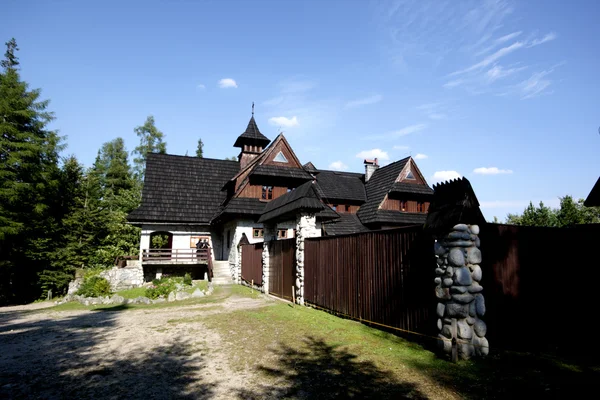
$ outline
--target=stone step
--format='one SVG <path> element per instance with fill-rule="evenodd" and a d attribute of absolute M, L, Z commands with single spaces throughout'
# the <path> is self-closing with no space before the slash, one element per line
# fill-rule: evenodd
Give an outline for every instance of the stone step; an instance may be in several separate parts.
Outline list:
<path fill-rule="evenodd" d="M 232 284 L 233 282 L 231 278 L 227 279 L 228 278 L 213 277 L 212 282 L 213 284 L 218 285 L 225 285 Z"/>

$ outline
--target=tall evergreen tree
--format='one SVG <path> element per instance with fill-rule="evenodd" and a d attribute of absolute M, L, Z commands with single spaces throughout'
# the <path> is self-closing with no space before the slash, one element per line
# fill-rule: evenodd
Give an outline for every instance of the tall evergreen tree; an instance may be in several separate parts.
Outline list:
<path fill-rule="evenodd" d="M 199 139 L 198 140 L 197 148 L 196 152 L 196 156 L 199 158 L 203 158 L 203 149 L 204 145 L 201 138 Z"/>
<path fill-rule="evenodd" d="M 15 39 L 11 40 L 5 44 L 7 48 L 4 59 L 0 63 L 2 70 L 0 74 L 0 298 L 0 302 L 15 301 L 14 294 L 20 294 L 21 300 L 31 296 L 36 290 L 37 273 L 41 266 L 41 261 L 32 259 L 30 254 L 41 254 L 49 249 L 53 236 L 53 230 L 60 216 L 60 170 L 58 164 L 58 154 L 61 148 L 60 139 L 56 133 L 47 129 L 47 125 L 53 118 L 53 114 L 47 111 L 49 100 L 40 100 L 40 89 L 30 90 L 26 82 L 22 81 L 18 70 L 19 62 L 16 53 L 18 49 Z M 32 246 L 40 246 L 39 250 Z"/>
<path fill-rule="evenodd" d="M 166 142 L 163 141 L 164 134 L 156 128 L 155 121 L 153 116 L 148 116 L 144 124 L 135 128 L 134 131 L 140 139 L 140 145 L 136 147 L 132 154 L 137 154 L 137 158 L 134 158 L 135 171 L 139 180 L 142 181 L 144 176 L 146 159 L 148 153 L 157 153 L 166 154 Z"/>

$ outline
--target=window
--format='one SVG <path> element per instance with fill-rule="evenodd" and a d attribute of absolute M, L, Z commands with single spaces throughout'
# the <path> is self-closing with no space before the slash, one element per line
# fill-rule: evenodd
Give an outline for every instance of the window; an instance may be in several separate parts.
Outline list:
<path fill-rule="evenodd" d="M 425 204 L 422 202 L 418 202 L 417 205 L 417 211 L 422 213 L 425 212 Z"/>
<path fill-rule="evenodd" d="M 415 180 L 414 174 L 413 174 L 411 170 L 409 170 L 406 176 L 406 179 Z"/>
<path fill-rule="evenodd" d="M 273 161 L 276 162 L 284 163 L 288 163 L 288 161 L 281 151 L 274 157 Z"/>
<path fill-rule="evenodd" d="M 263 186 L 262 189 L 262 199 L 266 200 L 270 200 L 273 199 L 273 187 L 271 186 Z"/>
<path fill-rule="evenodd" d="M 292 188 L 287 188 L 287 191 L 288 193 L 292 191 L 294 189 Z"/>
<path fill-rule="evenodd" d="M 287 229 L 279 229 L 277 233 L 277 238 L 279 239 L 283 239 L 287 238 Z"/>
<path fill-rule="evenodd" d="M 337 204 L 333 204 L 332 207 L 333 210 L 336 211 L 338 206 Z"/>
<path fill-rule="evenodd" d="M 406 211 L 407 205 L 407 201 L 403 200 L 401 200 L 400 203 L 400 210 L 402 211 Z"/>
<path fill-rule="evenodd" d="M 263 238 L 264 236 L 264 232 L 263 228 L 253 228 L 253 238 Z"/>
<path fill-rule="evenodd" d="M 297 230 L 295 229 L 293 229 L 293 237 L 296 237 L 297 235 Z"/>
<path fill-rule="evenodd" d="M 345 212 L 350 212 L 350 206 L 349 205 L 345 205 Z"/>

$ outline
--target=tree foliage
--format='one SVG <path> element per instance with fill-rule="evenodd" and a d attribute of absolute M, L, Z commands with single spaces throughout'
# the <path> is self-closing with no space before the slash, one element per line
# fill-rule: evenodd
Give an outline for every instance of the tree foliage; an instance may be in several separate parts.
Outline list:
<path fill-rule="evenodd" d="M 166 142 L 162 141 L 164 136 L 162 132 L 156 128 L 154 118 L 151 114 L 147 118 L 144 124 L 133 129 L 140 140 L 140 145 L 136 147 L 132 154 L 138 155 L 134 159 L 135 171 L 139 180 L 143 181 L 145 170 L 145 166 L 148 153 L 155 153 L 166 154 Z"/>
<path fill-rule="evenodd" d="M 579 199 L 576 203 L 571 196 L 560 197 L 560 206 L 557 210 L 545 206 L 541 201 L 538 207 L 534 207 L 531 202 L 521 215 L 511 214 L 507 215 L 507 223 L 516 225 L 533 226 L 558 227 L 565 227 L 582 224 L 600 223 L 600 208 L 596 207 L 587 207 L 583 205 L 584 199 Z"/>
<path fill-rule="evenodd" d="M 198 142 L 196 152 L 196 157 L 201 158 L 203 158 L 203 149 L 204 145 L 201 138 L 197 140 L 199 141 Z"/>

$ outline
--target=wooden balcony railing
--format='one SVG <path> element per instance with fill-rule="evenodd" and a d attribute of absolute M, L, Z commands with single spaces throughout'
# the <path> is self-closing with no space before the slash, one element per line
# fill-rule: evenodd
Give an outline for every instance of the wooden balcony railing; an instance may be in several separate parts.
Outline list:
<path fill-rule="evenodd" d="M 199 249 L 166 249 L 142 249 L 142 262 L 149 264 L 207 264 L 212 265 L 211 248 Z"/>

